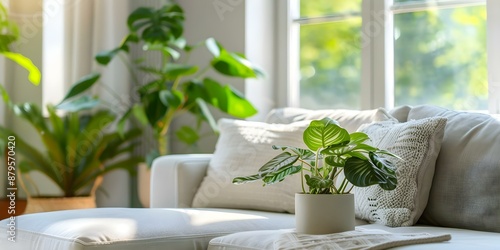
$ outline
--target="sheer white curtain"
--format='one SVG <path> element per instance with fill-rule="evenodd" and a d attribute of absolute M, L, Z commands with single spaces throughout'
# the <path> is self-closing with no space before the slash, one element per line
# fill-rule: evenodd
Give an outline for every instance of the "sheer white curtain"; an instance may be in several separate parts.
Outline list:
<path fill-rule="evenodd" d="M 127 96 L 129 91 L 127 69 L 118 59 L 105 68 L 101 68 L 95 63 L 94 56 L 100 51 L 116 47 L 127 33 L 126 19 L 130 11 L 128 1 L 118 0 L 44 0 L 44 37 L 43 48 L 44 52 L 43 61 L 43 100 L 44 104 L 59 102 L 72 84 L 86 74 L 97 71 L 102 71 L 103 75 L 100 81 L 108 87 L 103 87 L 97 91 L 104 100 L 115 103 L 118 96 Z"/>
<path fill-rule="evenodd" d="M 111 49 L 117 46 L 127 33 L 126 19 L 131 10 L 127 1 L 121 0 L 44 0 L 43 77 L 42 83 L 43 89 L 43 105 L 50 103 L 59 103 L 72 84 L 82 77 L 92 72 L 98 71 L 102 73 L 101 79 L 96 91 L 100 98 L 113 106 L 113 110 L 118 112 L 125 108 L 121 99 L 129 100 L 129 76 L 126 68 L 121 60 L 115 60 L 105 68 L 101 67 L 95 62 L 94 57 L 99 51 Z M 130 206 L 129 177 L 126 172 L 118 171 L 106 175 L 102 187 L 106 191 L 97 193 L 98 206 Z"/>

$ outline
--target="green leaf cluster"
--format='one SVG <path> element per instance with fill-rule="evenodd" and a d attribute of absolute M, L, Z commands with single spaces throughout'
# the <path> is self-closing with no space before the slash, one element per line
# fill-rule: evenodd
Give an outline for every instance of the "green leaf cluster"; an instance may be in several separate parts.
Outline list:
<path fill-rule="evenodd" d="M 329 118 L 311 121 L 310 125 L 305 130 L 303 134 L 303 140 L 308 149 L 284 146 L 273 146 L 273 148 L 285 151 L 270 160 L 259 169 L 257 174 L 234 178 L 232 183 L 241 184 L 262 179 L 265 186 L 283 181 L 286 177 L 300 172 L 303 176 L 302 189 L 304 193 L 317 194 L 341 194 L 350 193 L 353 186 L 363 187 L 377 185 L 386 190 L 392 190 L 396 188 L 397 182 L 395 167 L 392 160 L 401 160 L 399 157 L 387 151 L 376 148 L 365 143 L 369 138 L 365 133 L 359 132 L 350 133 L 339 125 L 336 121 Z M 344 177 L 340 180 L 341 172 L 344 172 Z M 309 190 L 304 189 L 306 184 Z"/>
<path fill-rule="evenodd" d="M 97 178 L 111 171 L 118 169 L 124 169 L 133 174 L 138 163 L 143 161 L 142 157 L 129 156 L 135 146 L 134 141 L 141 133 L 141 129 L 133 129 L 126 131 L 122 137 L 118 132 L 109 130 L 109 126 L 116 120 L 116 116 L 107 109 L 94 109 L 99 99 L 83 95 L 99 78 L 99 74 L 93 74 L 79 80 L 69 91 L 63 102 L 55 107 L 51 105 L 47 106 L 48 118 L 43 116 L 41 110 L 36 104 L 31 103 L 13 104 L 4 88 L 0 84 L 0 93 L 8 107 L 17 116 L 28 122 L 37 132 L 43 144 L 42 148 L 33 147 L 30 142 L 31 138 L 24 138 L 4 126 L 0 126 L 0 144 L 5 145 L 8 136 L 15 136 L 16 150 L 22 157 L 17 166 L 22 173 L 33 171 L 38 171 L 42 173 L 55 183 L 64 193 L 64 197 L 72 197 L 82 195 L 88 195 Z M 63 109 L 67 111 L 63 116 L 58 113 Z"/>
<path fill-rule="evenodd" d="M 30 59 L 19 53 L 12 52 L 9 47 L 13 43 L 18 40 L 19 36 L 19 31 L 17 26 L 15 23 L 8 19 L 7 9 L 0 2 L 0 54 L 7 58 L 11 60 L 28 71 L 28 80 L 35 85 L 39 85 L 41 78 L 41 74 L 39 70 L 33 63 Z"/>
<path fill-rule="evenodd" d="M 198 132 L 202 122 L 207 122 L 214 132 L 218 131 L 216 123 L 211 111 L 214 108 L 235 117 L 244 118 L 254 115 L 257 111 L 251 103 L 240 93 L 232 87 L 206 75 L 210 71 L 226 77 L 249 78 L 255 78 L 264 75 L 261 71 L 241 54 L 229 51 L 213 38 L 209 38 L 203 41 L 189 44 L 183 36 L 184 26 L 184 11 L 180 6 L 174 3 L 169 3 L 159 8 L 140 7 L 129 15 L 127 22 L 129 33 L 116 48 L 101 52 L 96 55 L 96 61 L 102 65 L 107 65 L 121 53 L 129 54 L 132 46 L 141 46 L 144 56 L 151 55 L 159 55 L 162 63 L 155 65 L 147 65 L 142 59 L 128 65 L 134 81 L 139 100 L 134 100 L 119 122 L 120 132 L 129 118 L 134 118 L 144 126 L 152 128 L 154 132 L 154 138 L 158 143 L 158 148 L 150 155 L 164 155 L 168 153 L 167 142 L 167 136 L 173 119 L 180 114 L 189 113 L 197 117 L 197 122 L 189 126 L 183 126 L 173 134 L 181 141 L 189 145 L 193 145 L 202 137 Z M 194 50 L 206 48 L 213 57 L 204 65 L 196 65 L 189 62 L 190 55 Z M 142 82 L 137 77 L 138 73 L 146 74 L 149 82 Z"/>

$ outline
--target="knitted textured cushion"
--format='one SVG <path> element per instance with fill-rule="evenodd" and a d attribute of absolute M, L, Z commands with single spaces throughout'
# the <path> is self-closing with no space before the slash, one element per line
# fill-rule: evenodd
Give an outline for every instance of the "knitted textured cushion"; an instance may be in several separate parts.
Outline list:
<path fill-rule="evenodd" d="M 420 120 L 413 120 L 403 123 L 398 123 L 390 121 L 375 123 L 360 127 L 360 131 L 365 132 L 370 138 L 370 144 L 379 148 L 387 150 L 399 156 L 403 160 L 393 159 L 396 166 L 396 171 L 398 182 L 396 189 L 389 191 L 384 190 L 377 185 L 362 188 L 354 187 L 356 210 L 356 217 L 374 223 L 378 223 L 390 226 L 410 226 L 416 223 L 426 206 L 433 177 L 436 159 L 440 149 L 446 123 L 446 118 L 434 117 Z"/>

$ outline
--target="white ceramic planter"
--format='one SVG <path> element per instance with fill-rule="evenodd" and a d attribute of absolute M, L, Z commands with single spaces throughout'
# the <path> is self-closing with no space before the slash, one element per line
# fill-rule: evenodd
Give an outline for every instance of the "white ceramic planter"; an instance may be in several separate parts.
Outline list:
<path fill-rule="evenodd" d="M 311 234 L 328 234 L 354 230 L 355 226 L 354 194 L 344 194 L 340 195 L 324 194 L 309 194 L 295 193 L 295 209 L 296 229 L 298 233 Z"/>
<path fill-rule="evenodd" d="M 150 184 L 151 170 L 147 165 L 146 163 L 140 163 L 138 167 L 138 194 L 141 205 L 145 208 L 149 208 L 150 206 Z"/>

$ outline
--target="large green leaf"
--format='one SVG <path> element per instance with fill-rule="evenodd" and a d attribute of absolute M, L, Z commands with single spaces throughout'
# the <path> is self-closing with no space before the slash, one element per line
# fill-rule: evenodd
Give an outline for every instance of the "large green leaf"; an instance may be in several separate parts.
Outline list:
<path fill-rule="evenodd" d="M 272 172 L 281 168 L 295 164 L 299 158 L 299 156 L 297 155 L 293 155 L 288 152 L 283 152 L 273 158 L 263 165 L 259 170 L 260 173 L 263 173 Z"/>
<path fill-rule="evenodd" d="M 159 92 L 159 96 L 162 103 L 166 106 L 170 108 L 177 109 L 182 104 L 184 100 L 184 97 L 183 93 L 177 90 L 162 90 Z"/>
<path fill-rule="evenodd" d="M 346 161 L 344 158 L 337 155 L 331 155 L 333 156 L 329 156 L 325 157 L 325 161 L 328 165 L 336 167 L 344 167 L 344 165 Z"/>
<path fill-rule="evenodd" d="M 203 99 L 199 98 L 196 99 L 196 105 L 197 103 L 200 112 L 204 120 L 207 121 L 210 126 L 215 133 L 218 133 L 219 131 L 217 124 L 217 123 L 206 103 Z"/>
<path fill-rule="evenodd" d="M 141 7 L 132 12 L 129 16 L 127 22 L 130 31 L 139 33 L 141 38 L 146 42 L 154 44 L 155 43 L 163 43 L 167 44 L 169 41 L 173 41 L 182 36 L 183 30 L 183 26 L 184 14 L 182 10 L 179 6 L 174 4 L 175 5 L 168 5 L 156 10 L 152 8 L 145 7 Z"/>
<path fill-rule="evenodd" d="M 26 120 L 40 132 L 44 132 L 48 131 L 48 129 L 43 116 L 40 110 L 36 104 L 30 103 L 23 103 L 25 104 L 17 105 L 13 105 L 12 109 L 17 116 L 22 118 Z"/>
<path fill-rule="evenodd" d="M 349 158 L 345 163 L 344 172 L 347 180 L 356 186 L 363 187 L 379 184 L 382 188 L 387 190 L 391 190 L 395 188 L 397 183 L 395 172 L 390 166 L 386 165 L 388 163 L 377 156 L 370 153 L 370 157 L 372 161 L 368 160 L 365 160 L 354 157 Z"/>
<path fill-rule="evenodd" d="M 196 66 L 189 65 L 177 64 L 170 63 L 165 65 L 164 69 L 162 71 L 164 75 L 167 79 L 174 79 L 180 76 L 192 75 L 198 71 L 198 67 Z"/>
<path fill-rule="evenodd" d="M 91 87 L 97 82 L 100 77 L 100 73 L 93 73 L 83 77 L 80 79 L 74 84 L 72 86 L 62 101 L 64 101 L 75 96 L 80 94 L 87 90 Z"/>
<path fill-rule="evenodd" d="M 268 175 L 271 177 L 267 179 L 267 184 L 271 184 L 283 180 L 286 176 L 297 173 L 301 170 L 301 166 L 292 166 L 297 161 L 299 157 L 296 155 L 292 155 L 288 152 L 283 152 L 273 158 L 265 164 L 259 169 L 258 173 L 254 175 L 238 177 L 234 178 L 232 182 L 235 184 L 241 184 L 258 180 L 264 178 Z"/>
<path fill-rule="evenodd" d="M 143 105 L 144 110 L 149 123 L 152 127 L 156 127 L 156 123 L 160 120 L 165 116 L 168 109 L 162 102 L 159 95 L 159 92 L 152 92 L 141 97 L 141 101 Z"/>
<path fill-rule="evenodd" d="M 245 58 L 243 55 L 226 51 L 222 46 L 222 45 L 212 38 L 206 39 L 206 45 L 209 50 L 213 55 L 214 57 L 211 62 L 213 68 L 220 73 L 225 75 L 246 78 L 255 78 L 263 75 L 262 71 Z"/>
<path fill-rule="evenodd" d="M 374 164 L 377 168 L 377 175 L 380 180 L 384 180 L 379 183 L 379 184 L 382 189 L 388 190 L 392 190 L 396 188 L 397 184 L 396 167 L 394 163 L 388 159 L 374 152 L 370 152 L 369 157 Z"/>
<path fill-rule="evenodd" d="M 233 178 L 232 183 L 235 184 L 242 184 L 256 181 L 262 179 L 263 177 L 260 173 L 248 176 L 237 177 Z"/>
<path fill-rule="evenodd" d="M 197 131 L 196 131 L 192 128 L 188 126 L 182 126 L 182 127 L 178 129 L 175 133 L 176 137 L 182 142 L 188 145 L 192 145 L 197 142 L 200 138 L 200 136 Z"/>
<path fill-rule="evenodd" d="M 303 134 L 303 138 L 304 142 L 311 150 L 315 151 L 321 148 L 327 148 L 333 145 L 342 144 L 346 144 L 350 141 L 350 137 L 348 132 L 343 128 L 339 126 L 337 122 L 329 118 L 324 118 L 321 120 L 313 120 L 310 124 L 306 129 Z"/>
<path fill-rule="evenodd" d="M 231 115 L 240 118 L 246 118 L 251 116 L 257 113 L 257 111 L 250 102 L 243 97 L 239 92 L 233 89 L 228 85 L 223 86 L 218 82 L 210 78 L 206 78 L 203 82 L 204 90 L 207 95 L 202 97 L 205 101 L 218 109 Z"/>
<path fill-rule="evenodd" d="M 287 176 L 295 174 L 301 171 L 302 170 L 302 166 L 295 166 L 291 165 L 293 166 L 285 166 L 278 169 L 272 172 L 266 174 L 263 178 L 263 182 L 267 185 L 273 184 L 276 183 L 283 181 Z"/>
<path fill-rule="evenodd" d="M 153 44 L 149 43 L 147 43 L 143 46 L 143 50 L 146 51 L 160 51 L 166 56 L 171 56 L 174 61 L 178 60 L 179 59 L 181 55 L 180 52 L 173 48 L 168 45 L 166 45 L 162 43 L 157 43 Z"/>
<path fill-rule="evenodd" d="M 78 111 L 91 109 L 99 105 L 100 101 L 98 98 L 93 97 L 86 95 L 74 99 L 65 101 L 57 105 L 56 108 L 60 110 L 64 110 L 70 112 L 78 112 Z"/>
<path fill-rule="evenodd" d="M 164 89 L 164 82 L 160 80 L 154 80 L 143 85 L 138 88 L 137 91 L 141 96 L 146 94 L 150 93 Z"/>
<path fill-rule="evenodd" d="M 95 59 L 99 64 L 104 65 L 108 65 L 112 60 L 119 52 L 123 50 L 122 48 L 115 48 L 115 49 L 103 51 L 99 52 L 95 57 Z"/>
<path fill-rule="evenodd" d="M 0 51 L 0 54 L 4 55 L 7 58 L 15 62 L 22 67 L 26 69 L 29 73 L 28 77 L 29 81 L 35 85 L 39 85 L 39 84 L 41 80 L 41 74 L 40 70 L 36 67 L 30 59 L 26 57 L 21 54 L 12 52 L 4 51 Z"/>
<path fill-rule="evenodd" d="M 290 146 L 286 146 L 272 145 L 272 148 L 275 150 L 281 150 L 285 151 L 286 150 L 290 150 L 296 154 L 303 160 L 314 160 L 315 156 L 315 153 L 308 149 L 304 149 Z"/>
<path fill-rule="evenodd" d="M 66 159 L 65 148 L 66 143 L 65 139 L 67 131 L 65 131 L 63 120 L 56 114 L 56 110 L 50 105 L 48 105 L 47 108 L 49 115 L 49 119 L 51 126 L 51 131 L 46 131 L 40 134 L 45 147 L 48 149 L 48 153 L 52 162 L 55 162 L 60 164 L 64 164 Z"/>

